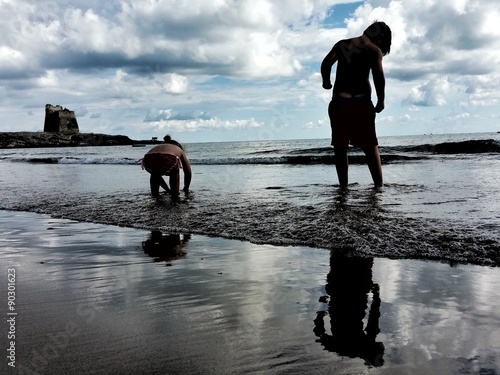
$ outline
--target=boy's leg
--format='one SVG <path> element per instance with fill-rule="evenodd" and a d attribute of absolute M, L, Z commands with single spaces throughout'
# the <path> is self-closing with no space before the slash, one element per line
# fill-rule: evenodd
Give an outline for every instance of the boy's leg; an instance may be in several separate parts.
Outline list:
<path fill-rule="evenodd" d="M 179 195 L 180 189 L 180 172 L 178 169 L 170 175 L 170 179 L 169 179 L 171 191 L 172 196 L 173 195 Z"/>
<path fill-rule="evenodd" d="M 340 187 L 348 187 L 348 163 L 347 148 L 335 146 L 334 148 L 336 169 Z"/>
<path fill-rule="evenodd" d="M 369 148 L 362 148 L 366 156 L 369 169 L 374 183 L 376 187 L 381 187 L 383 184 L 382 171 L 380 155 L 379 150 L 377 145 L 372 148 L 368 147 Z"/>
<path fill-rule="evenodd" d="M 162 188 L 166 191 L 168 192 L 170 191 L 169 187 L 165 181 L 162 176 L 159 176 L 159 183 Z"/>
<path fill-rule="evenodd" d="M 159 191 L 160 183 L 159 179 L 162 179 L 160 175 L 152 173 L 151 172 L 150 179 L 150 187 L 152 196 L 156 197 L 157 196 L 159 195 Z"/>

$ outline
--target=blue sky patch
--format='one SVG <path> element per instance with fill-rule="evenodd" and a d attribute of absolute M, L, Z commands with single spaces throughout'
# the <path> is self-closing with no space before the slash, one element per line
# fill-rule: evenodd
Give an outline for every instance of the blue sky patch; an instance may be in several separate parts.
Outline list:
<path fill-rule="evenodd" d="M 356 9 L 365 2 L 361 1 L 359 2 L 338 4 L 329 9 L 328 15 L 323 22 L 322 25 L 325 28 L 341 28 L 346 26 L 344 19 L 351 17 Z"/>

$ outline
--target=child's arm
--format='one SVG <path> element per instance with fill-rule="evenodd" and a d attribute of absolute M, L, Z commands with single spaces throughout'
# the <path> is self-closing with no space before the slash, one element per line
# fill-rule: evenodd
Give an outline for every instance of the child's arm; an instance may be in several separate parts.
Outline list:
<path fill-rule="evenodd" d="M 382 52 L 377 47 L 377 54 L 376 61 L 372 69 L 372 74 L 376 93 L 377 97 L 377 103 L 374 110 L 378 113 L 382 111 L 385 107 L 384 101 L 385 99 L 385 78 L 383 70 L 382 61 Z"/>
<path fill-rule="evenodd" d="M 336 44 L 331 50 L 325 57 L 323 60 L 321 65 L 322 85 L 323 88 L 328 90 L 332 88 L 331 80 L 330 75 L 331 77 L 331 70 L 333 65 L 334 65 L 338 58 L 337 57 L 337 51 Z"/>

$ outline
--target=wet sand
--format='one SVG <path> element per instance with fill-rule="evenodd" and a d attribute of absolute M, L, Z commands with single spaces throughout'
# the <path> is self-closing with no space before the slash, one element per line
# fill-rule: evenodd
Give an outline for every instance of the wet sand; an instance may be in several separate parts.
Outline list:
<path fill-rule="evenodd" d="M 58 219 L 32 213 L 0 211 L 0 276 L 3 352 L 10 352 L 7 292 L 9 274 L 15 269 L 15 369 L 5 357 L 0 366 L 1 374 L 283 374 L 438 374 L 479 373 L 495 374 L 500 372 L 500 269 L 469 265 L 456 265 L 427 261 L 355 257 L 350 254 L 305 247 L 279 247 L 194 235 L 161 233 Z"/>

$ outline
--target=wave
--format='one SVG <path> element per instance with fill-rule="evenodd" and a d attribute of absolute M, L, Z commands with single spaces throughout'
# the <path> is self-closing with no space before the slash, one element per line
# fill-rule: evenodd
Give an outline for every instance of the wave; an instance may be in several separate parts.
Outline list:
<path fill-rule="evenodd" d="M 433 144 L 425 144 L 413 146 L 380 146 L 382 162 L 387 163 L 424 160 L 428 159 L 434 155 L 445 154 L 449 155 L 454 154 L 458 155 L 463 154 L 483 154 L 500 153 L 500 142 L 492 139 L 485 140 L 471 140 L 455 142 L 448 142 Z M 279 153 L 284 151 L 276 150 L 271 150 L 259 151 L 251 153 L 251 157 L 241 158 L 198 159 L 194 164 L 279 164 L 300 165 L 323 164 L 334 164 L 333 147 L 322 147 L 317 148 L 297 149 L 288 151 L 282 156 L 265 156 L 260 157 L 257 155 L 270 155 Z M 358 164 L 365 163 L 365 158 L 361 149 L 352 147 L 349 156 L 349 162 L 352 164 Z"/>
<path fill-rule="evenodd" d="M 309 165 L 318 164 L 331 165 L 335 164 L 333 153 L 330 155 L 305 155 L 273 157 L 233 158 L 216 158 L 190 159 L 191 165 Z M 87 164 L 114 165 L 135 165 L 139 164 L 137 161 L 129 158 L 110 158 L 96 157 L 88 158 L 66 157 L 35 157 L 31 158 L 17 159 L 13 161 L 40 164 L 79 164 L 83 165 Z M 386 163 L 410 160 L 421 160 L 423 157 L 416 157 L 401 155 L 381 155 L 382 161 Z M 365 159 L 363 155 L 351 155 L 349 160 L 351 164 L 360 164 L 365 163 Z"/>
<path fill-rule="evenodd" d="M 82 158 L 74 157 L 33 157 L 31 158 L 24 158 L 14 159 L 13 161 L 19 162 L 23 162 L 45 164 L 94 164 L 92 165 L 101 164 L 118 165 L 137 164 L 136 160 L 129 158 L 117 158 L 95 157 L 80 157 Z"/>
<path fill-rule="evenodd" d="M 190 158 L 191 165 L 255 165 L 259 164 L 266 165 L 311 165 L 316 164 L 331 165 L 335 164 L 333 147 L 319 147 L 317 148 L 309 148 L 282 150 L 276 149 L 250 152 L 239 157 Z M 500 142 L 492 139 L 484 140 L 471 140 L 456 142 L 448 142 L 433 144 L 425 144 L 409 146 L 380 146 L 382 163 L 392 163 L 425 160 L 437 155 L 485 154 L 500 153 Z M 13 159 L 11 161 L 47 164 L 87 164 L 120 165 L 134 165 L 138 162 L 133 158 L 88 156 L 76 157 L 51 157 L 42 156 Z M 353 147 L 349 153 L 349 164 L 362 164 L 366 162 L 363 152 L 359 149 Z"/>

